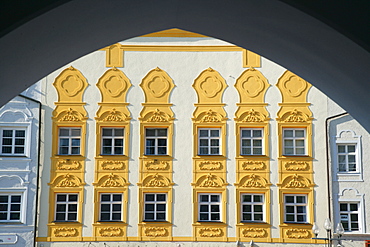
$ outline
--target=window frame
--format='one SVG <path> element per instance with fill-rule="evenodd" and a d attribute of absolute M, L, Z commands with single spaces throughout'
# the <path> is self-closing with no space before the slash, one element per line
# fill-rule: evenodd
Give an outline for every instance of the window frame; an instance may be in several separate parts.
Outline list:
<path fill-rule="evenodd" d="M 222 135 L 221 137 L 222 132 L 222 128 L 220 127 L 198 127 L 197 132 L 198 138 L 197 143 L 198 145 L 197 152 L 199 156 L 213 156 L 222 155 Z M 212 149 L 212 145 L 211 144 L 212 140 L 218 140 L 218 153 L 216 154 L 212 154 L 211 149 Z M 210 133 L 211 130 L 218 130 L 218 137 L 212 137 Z M 206 130 L 209 131 L 209 132 L 207 137 L 202 137 L 200 133 L 202 130 Z M 201 148 L 207 147 L 208 148 L 208 152 L 206 154 L 202 154 L 201 152 Z M 208 145 L 206 146 L 201 146 L 201 140 L 208 140 Z"/>
<path fill-rule="evenodd" d="M 284 203 L 283 201 L 284 209 L 284 223 L 291 224 L 305 224 L 309 223 L 309 212 L 308 195 L 306 194 L 287 194 L 289 193 L 283 195 L 283 197 Z M 288 196 L 294 196 L 294 203 L 287 203 L 286 201 L 286 197 Z M 297 203 L 297 197 L 299 196 L 303 196 L 305 199 L 305 203 Z M 294 213 L 287 213 L 287 206 L 293 206 L 294 208 Z M 300 207 L 303 206 L 305 207 L 305 213 L 298 213 L 297 207 Z M 304 215 L 305 217 L 305 221 L 298 221 L 297 219 L 299 215 Z M 288 214 L 290 215 L 294 215 L 294 221 L 288 221 L 287 218 Z"/>
<path fill-rule="evenodd" d="M 360 171 L 360 167 L 359 147 L 358 143 L 354 142 L 337 142 L 335 148 L 336 146 L 335 152 L 336 156 L 336 160 L 337 172 L 340 174 L 350 174 L 359 173 Z M 349 168 L 348 155 L 354 155 L 355 157 L 355 164 L 356 170 L 354 171 L 349 171 L 348 166 Z M 350 145 L 356 146 L 355 147 L 355 151 L 350 153 L 346 151 L 345 153 L 339 153 L 339 149 L 338 151 L 339 146 L 345 146 L 347 151 Z M 340 171 L 339 156 L 340 155 L 345 155 L 346 159 L 345 163 L 346 169 L 345 171 Z"/>
<path fill-rule="evenodd" d="M 80 194 L 77 192 L 66 193 L 64 192 L 57 192 L 59 193 L 55 193 L 55 199 L 54 218 L 54 222 L 79 222 L 79 207 L 81 206 L 79 202 L 79 198 Z M 57 212 L 64 212 L 65 214 L 64 220 L 57 220 Z M 65 203 L 64 201 L 60 201 L 62 202 L 58 203 L 58 195 L 66 195 L 68 199 L 66 199 Z M 77 197 L 76 201 L 70 202 L 69 201 L 69 195 L 77 195 Z M 71 212 L 70 211 L 68 207 L 68 205 L 74 205 L 76 204 L 77 205 L 76 210 Z M 68 215 L 73 213 L 77 214 L 76 215 L 75 220 L 68 220 Z M 58 205 L 64 205 L 62 204 L 66 205 L 65 210 L 66 211 L 57 211 L 58 209 Z"/>
<path fill-rule="evenodd" d="M 283 127 L 282 130 L 282 155 L 285 156 L 306 156 L 308 155 L 307 144 L 308 139 L 307 138 L 307 128 L 301 127 L 292 127 L 294 128 L 288 127 Z M 303 140 L 304 142 L 304 147 L 303 145 L 304 150 L 303 154 L 297 154 L 297 148 L 296 141 L 298 140 Z M 293 142 L 293 146 L 287 146 L 293 149 L 293 154 L 287 154 L 286 152 L 286 148 L 285 141 L 288 140 L 292 140 Z M 287 130 L 293 130 L 293 136 L 291 137 L 285 137 L 285 131 Z M 302 137 L 296 137 L 296 133 L 294 133 L 298 130 L 303 130 L 304 134 L 304 136 Z M 299 148 L 301 148 L 300 145 Z"/>
<path fill-rule="evenodd" d="M 168 207 L 168 193 L 166 192 L 146 192 L 144 193 L 143 194 L 143 222 L 168 222 L 168 212 L 169 208 Z M 151 201 L 147 201 L 146 199 L 146 195 L 154 195 L 155 200 Z M 158 201 L 157 195 L 165 195 L 165 200 L 163 201 Z M 154 205 L 154 210 L 150 211 L 146 210 L 146 205 Z M 163 211 L 165 215 L 164 219 L 157 219 L 158 217 L 157 213 L 163 213 Z M 153 219 L 147 219 L 146 216 L 147 213 L 151 213 L 155 215 Z M 164 203 L 165 207 L 164 211 L 162 210 L 157 210 L 157 205 L 163 205 Z"/>
<path fill-rule="evenodd" d="M 26 210 L 25 207 L 26 203 L 25 201 L 26 199 L 24 195 L 24 192 L 13 191 L 9 192 L 5 191 L 0 191 L 0 196 L 4 196 L 4 195 L 8 196 L 7 209 L 6 213 L 7 215 L 7 219 L 5 220 L 0 220 L 0 224 L 3 223 L 24 223 Z M 11 196 L 20 196 L 20 203 L 16 203 L 14 204 L 19 204 L 19 211 L 12 211 L 11 208 L 11 204 L 12 206 L 11 200 L 9 203 L 9 198 L 11 198 Z M 19 219 L 15 220 L 11 220 L 10 218 L 10 214 L 13 212 L 19 212 Z M 0 202 L 0 204 L 6 204 L 4 203 Z M 9 206 L 10 204 L 10 208 Z"/>
<path fill-rule="evenodd" d="M 28 156 L 28 143 L 29 139 L 28 134 L 28 130 L 27 126 L 6 126 L 2 125 L 0 128 L 0 155 L 3 156 Z M 3 134 L 3 130 L 12 130 L 12 138 L 11 136 L 12 141 L 11 148 L 12 149 L 11 153 L 3 153 L 3 141 L 4 137 Z M 16 146 L 15 141 L 16 137 L 15 134 L 17 130 L 21 130 L 24 131 L 24 138 L 23 136 L 24 144 L 22 145 L 18 145 L 23 147 L 23 153 L 15 153 L 15 148 L 17 145 Z M 4 146 L 8 146 L 10 145 L 6 145 Z"/>
<path fill-rule="evenodd" d="M 356 231 L 351 231 L 353 230 L 346 231 L 345 229 L 345 233 L 362 233 L 364 218 L 363 220 L 362 208 L 362 204 L 360 200 L 339 200 L 338 203 L 338 222 L 342 222 L 341 216 L 342 213 L 340 212 L 344 212 L 349 214 L 351 212 L 356 212 L 354 211 L 341 211 L 340 206 L 340 204 L 357 204 L 357 214 L 358 220 L 357 222 L 358 226 L 358 230 Z M 342 223 L 343 227 L 345 227 L 346 226 Z M 350 220 L 349 221 L 350 223 Z"/>
<path fill-rule="evenodd" d="M 197 211 L 198 209 L 197 216 L 197 221 L 200 222 L 213 222 L 218 223 L 223 221 L 222 214 L 223 205 L 222 198 L 222 193 L 198 193 L 197 198 L 198 199 L 197 206 L 198 206 Z M 212 214 L 212 210 L 210 206 L 214 206 L 212 205 L 217 205 L 219 206 L 218 217 L 219 215 L 219 220 L 212 220 L 211 218 Z M 201 212 L 201 207 L 202 205 L 206 205 L 209 206 L 208 209 L 207 213 L 208 215 L 208 220 L 201 220 L 201 213 L 205 213 L 203 212 Z M 210 198 L 211 198 L 212 195 L 216 195 L 219 197 L 219 201 L 217 202 L 212 202 Z M 206 195 L 209 197 L 208 202 L 201 202 L 201 196 Z"/>
<path fill-rule="evenodd" d="M 101 144 L 100 151 L 101 155 L 108 155 L 112 156 L 121 155 L 125 155 L 125 127 L 114 127 L 104 126 L 106 127 L 101 127 Z M 123 135 L 121 136 L 116 137 L 114 134 L 111 136 L 104 136 L 104 129 L 111 129 L 114 133 L 116 129 L 122 130 Z M 112 145 L 110 146 L 104 146 L 104 139 L 108 139 L 112 140 Z M 104 153 L 104 147 L 110 147 L 111 149 L 111 153 L 109 154 Z M 122 146 L 116 146 L 115 144 L 115 140 L 120 140 L 118 139 L 122 139 Z M 122 153 L 115 153 L 115 147 L 121 147 L 122 149 Z"/>
<path fill-rule="evenodd" d="M 240 193 L 240 222 L 243 223 L 265 223 L 266 221 L 266 211 L 265 194 L 263 193 Z M 257 195 L 262 196 L 262 202 L 253 202 L 255 201 L 249 202 L 244 202 L 242 197 L 247 195 L 249 195 L 253 196 Z M 245 205 L 251 205 L 251 211 L 252 219 L 250 220 L 243 220 L 243 216 L 245 212 L 244 213 L 243 206 Z M 262 220 L 255 220 L 254 218 L 255 216 L 254 205 L 261 205 L 262 207 Z"/>
<path fill-rule="evenodd" d="M 106 192 L 103 192 L 99 193 L 99 222 L 123 222 L 123 198 L 124 194 L 123 193 L 115 192 L 110 193 Z M 106 204 L 110 205 L 109 214 L 109 220 L 103 220 L 102 217 L 102 205 L 108 205 Z M 120 214 L 120 219 L 118 220 L 113 219 L 113 214 L 119 212 Z M 103 201 L 102 199 L 103 195 L 108 195 L 110 196 L 110 200 L 108 201 Z M 113 210 L 113 205 L 118 205 L 116 204 L 120 204 L 120 211 L 117 211 Z M 115 201 L 114 199 L 114 195 L 119 195 L 121 196 L 121 200 L 119 201 Z"/>
<path fill-rule="evenodd" d="M 264 128 L 260 128 L 254 127 L 251 128 L 247 127 L 240 127 L 240 149 L 239 151 L 241 156 L 258 156 L 265 155 L 264 148 Z M 251 153 L 249 154 L 244 154 L 243 151 L 243 147 L 247 147 L 245 146 L 243 146 L 243 140 L 251 140 L 251 147 L 250 145 Z M 260 140 L 261 142 L 261 146 L 258 148 L 261 148 L 261 154 L 254 154 L 253 151 L 254 146 L 253 143 L 254 140 Z M 243 130 L 250 130 L 251 132 L 251 137 L 243 137 Z M 261 137 L 254 137 L 253 134 L 252 134 L 254 130 L 260 130 L 261 132 Z"/>
<path fill-rule="evenodd" d="M 58 126 L 58 151 L 57 149 L 58 154 L 56 155 L 62 155 L 60 156 L 69 155 L 81 155 L 82 151 L 82 127 L 79 126 L 75 127 L 64 126 L 60 126 L 59 128 Z M 67 136 L 61 136 L 60 130 L 62 130 L 63 129 L 68 129 L 69 131 L 69 135 Z M 80 135 L 79 136 L 75 136 L 71 135 L 73 133 L 71 133 L 73 129 L 77 129 L 80 131 Z M 61 139 L 68 139 L 68 146 L 61 146 Z M 77 146 L 73 146 L 72 143 L 72 139 L 79 139 L 79 145 Z M 68 153 L 64 154 L 61 153 L 61 148 L 63 147 L 68 147 Z M 72 148 L 74 147 L 78 147 L 79 152 L 76 154 L 72 153 Z"/>
<path fill-rule="evenodd" d="M 167 127 L 145 127 L 144 130 L 144 155 L 147 156 L 167 156 L 169 152 L 169 140 L 168 136 L 169 132 L 169 128 Z M 148 142 L 147 144 L 148 139 L 154 139 L 154 146 L 150 146 L 150 147 L 154 147 L 154 153 L 151 153 L 147 152 L 147 148 L 149 147 Z M 160 139 L 165 139 L 166 141 L 166 145 L 164 146 L 159 146 L 158 144 L 158 140 Z M 166 131 L 166 136 L 158 136 L 157 132 L 159 131 L 157 130 L 162 130 L 165 129 Z M 156 134 L 155 136 L 147 136 L 147 130 L 155 130 Z M 162 154 L 158 152 L 159 148 L 164 147 L 167 149 L 166 150 L 165 154 Z"/>

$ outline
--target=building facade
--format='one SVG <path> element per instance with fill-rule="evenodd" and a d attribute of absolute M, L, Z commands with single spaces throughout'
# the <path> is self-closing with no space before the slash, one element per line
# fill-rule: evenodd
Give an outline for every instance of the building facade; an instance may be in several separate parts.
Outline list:
<path fill-rule="evenodd" d="M 10 101 L 0 109 L 0 245 L 13 246 L 33 246 L 35 241 L 37 197 L 37 192 L 39 149 L 40 103 L 38 101 L 40 97 L 39 92 L 40 85 L 36 84 Z"/>
<path fill-rule="evenodd" d="M 346 131 L 346 125 L 361 127 L 352 120 L 333 118 L 342 111 L 336 104 L 306 81 L 280 66 L 252 52 L 219 40 L 177 30 L 171 30 L 121 42 L 87 55 L 59 69 L 42 80 L 44 96 L 42 100 L 43 120 L 42 158 L 41 162 L 38 231 L 37 236 L 38 246 L 62 246 L 68 244 L 79 246 L 89 243 L 98 246 L 110 245 L 143 246 L 234 246 L 238 242 L 267 246 L 278 243 L 296 246 L 311 244 L 324 244 L 325 240 L 317 240 L 311 230 L 314 224 L 323 225 L 325 218 L 330 217 L 334 223 L 341 221 L 349 233 L 363 233 L 360 245 L 366 238 L 365 192 L 351 183 L 363 183 L 360 187 L 366 188 L 362 162 L 353 160 L 353 149 L 355 145 L 355 160 L 360 158 L 363 145 L 359 135 L 370 137 L 366 131 Z M 346 225 L 345 217 L 352 218 L 355 203 L 363 218 L 356 229 L 354 219 Z M 333 183 L 328 183 L 328 177 L 333 176 Z M 334 137 L 326 142 L 326 137 L 335 134 Z M 321 200 L 331 195 L 333 200 Z M 318 237 L 325 237 L 323 230 Z M 347 140 L 352 132 L 352 140 Z"/>

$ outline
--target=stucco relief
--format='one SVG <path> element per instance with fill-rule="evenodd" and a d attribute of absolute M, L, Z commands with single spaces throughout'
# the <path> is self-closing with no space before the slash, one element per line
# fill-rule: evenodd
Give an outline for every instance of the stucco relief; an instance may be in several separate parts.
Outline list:
<path fill-rule="evenodd" d="M 167 170 L 169 167 L 169 162 L 167 161 L 151 160 L 152 161 L 147 161 L 145 162 L 145 166 L 147 170 Z"/>
<path fill-rule="evenodd" d="M 304 171 L 308 170 L 310 166 L 309 166 L 308 162 L 302 161 L 289 161 L 284 164 L 285 169 L 288 171 Z"/>
<path fill-rule="evenodd" d="M 248 228 L 243 228 L 241 231 L 243 237 L 252 238 L 263 238 L 267 236 L 267 231 L 265 229 L 261 228 L 258 228 L 250 227 Z"/>
<path fill-rule="evenodd" d="M 27 184 L 25 182 L 20 176 L 16 175 L 1 175 L 0 178 L 0 188 L 15 188 L 23 187 Z"/>
<path fill-rule="evenodd" d="M 283 113 L 282 121 L 287 122 L 306 122 L 312 119 L 309 116 L 303 112 L 296 109 L 292 110 L 294 111 L 290 111 L 284 114 Z"/>
<path fill-rule="evenodd" d="M 78 235 L 78 231 L 77 228 L 67 227 L 57 227 L 59 228 L 55 228 L 53 231 L 55 237 L 74 237 Z"/>
<path fill-rule="evenodd" d="M 199 169 L 202 170 L 220 170 L 224 167 L 223 166 L 221 161 L 203 161 L 199 162 Z"/>
<path fill-rule="evenodd" d="M 221 177 L 212 174 L 208 174 L 200 177 L 195 185 L 199 187 L 221 187 L 225 185 Z"/>
<path fill-rule="evenodd" d="M 204 237 L 219 237 L 223 236 L 223 230 L 220 228 L 204 227 L 205 228 L 200 228 L 198 232 L 199 236 Z"/>
<path fill-rule="evenodd" d="M 59 98 L 58 101 L 61 102 L 82 102 L 82 95 L 88 84 L 85 78 L 81 73 L 81 72 L 76 69 L 72 67 L 69 67 L 61 72 L 56 78 L 53 84 L 57 90 Z"/>
<path fill-rule="evenodd" d="M 140 87 L 142 87 L 146 97 L 146 102 L 164 102 L 162 103 L 168 102 L 168 98 L 169 94 L 173 88 L 175 86 L 174 85 L 171 78 L 170 78 L 166 72 L 157 67 L 149 72 L 143 79 L 141 85 L 140 83 Z M 158 101 L 159 98 L 162 98 L 163 100 Z"/>
<path fill-rule="evenodd" d="M 145 227 L 144 232 L 145 236 L 150 237 L 164 237 L 168 236 L 168 230 L 166 228 L 162 227 Z"/>
<path fill-rule="evenodd" d="M 120 111 L 115 108 L 111 108 L 113 109 L 106 111 L 100 115 L 102 116 L 100 117 L 101 121 L 106 122 L 122 122 L 126 121 L 130 119 L 126 114 Z"/>
<path fill-rule="evenodd" d="M 99 182 L 95 184 L 96 186 L 101 187 L 123 187 L 127 185 L 126 180 L 122 177 L 121 176 L 110 173 L 110 174 L 103 176 L 99 179 Z"/>
<path fill-rule="evenodd" d="M 84 183 L 82 183 L 80 178 L 79 178 L 74 175 L 67 173 L 68 174 L 61 175 L 55 178 L 52 183 L 48 184 L 50 185 L 54 185 L 56 187 L 78 187 L 82 185 L 84 185 Z"/>
<path fill-rule="evenodd" d="M 75 161 L 67 159 L 65 160 L 63 160 L 57 161 L 56 166 L 57 169 L 60 170 L 78 170 L 82 167 L 80 161 Z"/>
<path fill-rule="evenodd" d="M 263 170 L 267 167 L 266 166 L 265 162 L 261 161 L 243 161 L 241 165 L 243 170 Z"/>
<path fill-rule="evenodd" d="M 101 162 L 101 168 L 104 170 L 121 170 L 125 168 L 125 162 L 121 161 L 107 160 Z"/>
<path fill-rule="evenodd" d="M 62 111 L 59 113 L 57 113 L 56 117 L 57 121 L 62 122 L 79 122 L 86 119 L 85 118 L 84 115 L 80 112 L 70 107 L 66 110 Z"/>
<path fill-rule="evenodd" d="M 269 185 L 266 180 L 262 177 L 258 175 L 254 174 L 250 174 L 252 175 L 248 175 L 242 178 L 239 184 L 240 186 L 244 187 L 259 188 L 263 188 Z"/>
<path fill-rule="evenodd" d="M 168 114 L 166 112 L 162 111 L 158 108 L 153 111 L 151 111 L 147 112 L 142 120 L 142 121 L 153 122 L 167 122 L 172 120 L 175 118 L 173 118 Z"/>
<path fill-rule="evenodd" d="M 281 185 L 282 187 L 289 188 L 308 188 L 313 186 L 313 185 L 307 178 L 297 174 L 295 174 L 293 175 L 287 176 L 283 181 Z"/>
<path fill-rule="evenodd" d="M 172 185 L 173 185 L 168 178 L 165 177 L 159 174 L 153 174 L 155 175 L 150 175 L 145 178 L 142 183 L 144 187 L 166 187 Z"/>
<path fill-rule="evenodd" d="M 205 102 L 214 103 L 221 102 L 221 98 L 224 90 L 226 89 L 227 85 L 225 81 L 218 72 L 212 69 L 213 68 L 209 68 L 201 72 L 201 73 L 195 80 L 193 86 L 193 87 L 196 91 L 198 95 L 198 102 L 201 103 L 207 103 Z"/>
<path fill-rule="evenodd" d="M 118 237 L 123 236 L 123 234 L 124 232 L 122 228 L 116 227 L 102 227 L 104 228 L 100 228 L 99 231 L 100 236 L 105 237 Z"/>
<path fill-rule="evenodd" d="M 287 238 L 292 239 L 306 239 L 311 238 L 311 234 L 309 230 L 305 229 L 291 228 L 292 229 L 287 229 L 285 232 Z"/>

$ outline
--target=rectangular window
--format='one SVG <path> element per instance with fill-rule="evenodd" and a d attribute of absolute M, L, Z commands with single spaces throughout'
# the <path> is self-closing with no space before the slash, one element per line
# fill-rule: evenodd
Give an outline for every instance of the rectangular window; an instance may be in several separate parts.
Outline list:
<path fill-rule="evenodd" d="M 288 223 L 307 223 L 307 197 L 306 195 L 296 194 L 290 194 L 288 195 L 284 195 L 285 218 L 285 222 Z"/>
<path fill-rule="evenodd" d="M 2 128 L 0 133 L 1 137 L 1 154 L 4 155 L 25 155 L 26 134 L 26 130 L 24 129 L 18 129 Z"/>
<path fill-rule="evenodd" d="M 262 155 L 263 153 L 263 129 L 242 128 L 241 131 L 241 155 Z"/>
<path fill-rule="evenodd" d="M 0 194 L 0 222 L 20 222 L 21 220 L 21 216 L 22 196 L 19 194 Z"/>
<path fill-rule="evenodd" d="M 122 194 L 109 194 L 103 193 L 105 194 L 100 194 L 100 221 L 122 221 Z"/>
<path fill-rule="evenodd" d="M 244 222 L 263 222 L 264 220 L 264 195 L 262 194 L 242 194 L 241 197 L 241 211 L 242 215 L 241 220 Z"/>
<path fill-rule="evenodd" d="M 198 134 L 199 138 L 198 145 L 198 154 L 201 155 L 220 155 L 221 149 L 221 140 L 220 135 L 221 129 L 215 128 L 208 129 L 204 128 L 200 128 Z"/>
<path fill-rule="evenodd" d="M 81 129 L 79 128 L 59 128 L 59 155 L 79 155 L 80 153 L 81 133 Z"/>
<path fill-rule="evenodd" d="M 350 232 L 358 231 L 360 230 L 359 217 L 359 203 L 355 202 L 342 202 L 339 204 L 340 210 L 340 220 L 342 224 L 345 231 Z"/>
<path fill-rule="evenodd" d="M 305 145 L 306 139 L 306 133 L 305 129 L 283 129 L 283 155 L 306 155 Z"/>
<path fill-rule="evenodd" d="M 145 131 L 145 155 L 167 155 L 167 129 L 165 128 L 159 128 L 155 129 L 151 128 L 146 128 Z"/>
<path fill-rule="evenodd" d="M 356 145 L 354 144 L 338 144 L 337 146 L 338 162 L 338 166 L 339 172 L 355 172 L 357 171 L 356 162 Z"/>
<path fill-rule="evenodd" d="M 72 193 L 66 193 L 64 194 L 56 194 L 56 202 L 55 217 L 55 221 L 77 221 L 78 200 L 78 194 Z"/>
<path fill-rule="evenodd" d="M 199 194 L 198 209 L 199 210 L 198 217 L 198 221 L 211 221 L 220 222 L 221 220 L 221 194 Z"/>
<path fill-rule="evenodd" d="M 102 128 L 102 155 L 123 155 L 124 137 L 124 128 Z"/>
<path fill-rule="evenodd" d="M 144 221 L 166 221 L 167 195 L 168 194 L 160 193 L 147 193 L 145 194 L 144 195 Z"/>

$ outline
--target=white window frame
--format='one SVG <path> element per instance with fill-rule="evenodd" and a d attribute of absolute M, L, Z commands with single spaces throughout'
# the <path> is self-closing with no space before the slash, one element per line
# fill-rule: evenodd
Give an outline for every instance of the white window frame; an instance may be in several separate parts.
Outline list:
<path fill-rule="evenodd" d="M 57 222 L 78 222 L 79 212 L 79 193 L 56 193 L 55 196 L 55 204 L 54 221 Z M 65 214 L 64 220 L 57 219 L 57 213 L 59 212 L 64 212 Z M 58 202 L 58 195 L 66 195 L 66 201 L 64 201 Z M 75 213 L 76 215 L 76 219 L 74 220 L 68 220 L 68 217 L 70 213 Z M 66 205 L 65 211 L 59 211 L 57 212 L 58 205 Z M 75 201 L 69 201 L 69 195 L 77 195 L 77 200 Z M 76 207 L 76 211 L 72 211 L 70 212 L 68 205 L 77 205 Z"/>
<path fill-rule="evenodd" d="M 306 128 L 284 128 L 282 129 L 283 141 L 282 145 L 283 147 L 283 155 L 286 156 L 307 156 L 307 132 Z M 304 141 L 304 147 L 303 145 L 304 150 L 303 154 L 297 154 L 297 149 L 302 147 L 296 145 L 296 141 L 299 141 L 302 140 Z M 303 130 L 304 132 L 304 137 L 296 137 L 296 133 L 294 133 L 298 130 Z M 287 130 L 293 130 L 293 137 L 286 137 L 285 135 L 285 131 Z M 292 140 L 293 142 L 293 146 L 285 146 L 285 141 L 287 140 Z M 286 149 L 288 147 L 293 149 L 293 153 L 291 154 L 287 154 Z"/>
<path fill-rule="evenodd" d="M 81 150 L 82 136 L 81 138 L 82 132 L 82 128 L 80 127 L 59 127 L 58 130 L 58 155 L 81 155 Z M 61 136 L 60 133 L 61 130 L 67 130 L 68 128 L 69 134 L 68 136 Z M 61 139 L 68 139 L 68 146 L 61 146 Z M 71 132 L 73 131 L 71 130 L 77 130 L 77 129 L 80 131 L 80 135 L 78 136 L 73 136 Z M 73 139 L 79 139 L 79 145 L 77 146 L 73 146 L 72 143 Z M 63 147 L 67 147 L 68 149 L 68 153 L 64 154 L 61 153 L 61 148 Z M 72 148 L 76 148 L 74 147 L 78 147 L 79 152 L 75 154 L 72 153 Z"/>
<path fill-rule="evenodd" d="M 262 128 L 246 128 L 242 127 L 244 128 L 240 128 L 240 154 L 243 156 L 264 155 L 264 129 Z M 259 148 L 261 148 L 261 153 L 259 154 L 255 154 L 254 151 L 253 152 L 255 146 L 254 143 L 255 140 L 257 140 L 261 141 L 261 146 L 256 146 Z M 250 130 L 251 132 L 251 136 L 249 137 L 243 137 L 243 130 Z M 255 137 L 253 132 L 258 130 L 261 131 L 261 136 L 259 137 Z M 250 148 L 251 151 L 250 154 L 243 153 L 243 149 L 244 147 L 246 148 Z M 243 146 L 243 140 L 250 140 L 250 146 Z"/>
<path fill-rule="evenodd" d="M 167 203 L 168 199 L 168 194 L 166 193 L 154 193 L 148 192 L 143 194 L 144 198 L 143 197 L 144 202 L 143 215 L 143 221 L 148 222 L 166 222 L 168 217 L 168 207 Z M 146 196 L 147 195 L 154 195 L 154 200 L 152 201 L 147 201 Z M 147 211 L 146 209 L 146 205 L 153 205 L 154 207 L 153 211 Z M 165 200 L 163 201 L 158 201 L 157 199 L 158 195 L 163 195 L 165 196 Z M 152 219 L 150 219 L 146 218 L 146 213 L 154 214 L 154 218 Z M 165 214 L 165 215 L 164 219 L 158 219 L 158 215 L 156 215 L 160 213 Z M 164 205 L 164 210 L 158 210 L 158 205 Z"/>
<path fill-rule="evenodd" d="M 352 213 L 353 215 L 353 212 L 356 212 L 358 219 L 357 223 L 358 225 L 358 230 L 354 231 L 349 228 L 351 228 L 350 226 L 352 222 L 350 218 L 352 217 L 348 217 L 348 220 L 349 230 L 344 229 L 346 233 L 360 233 L 361 231 L 362 226 L 361 207 L 361 202 L 359 201 L 338 201 L 338 206 L 339 216 L 338 221 L 341 222 L 342 222 L 342 218 L 342 214 L 347 214 L 347 216 Z M 340 207 L 341 208 L 340 204 L 347 204 L 347 210 L 350 203 L 351 204 L 357 204 L 357 211 L 353 211 L 349 210 L 345 211 L 341 211 Z M 345 225 L 342 224 L 345 229 Z"/>
<path fill-rule="evenodd" d="M 198 155 L 221 155 L 222 149 L 221 128 L 198 128 Z M 211 136 L 211 131 L 213 130 L 217 130 L 219 135 L 216 137 Z M 201 140 L 207 140 L 208 142 L 207 146 L 201 146 Z M 212 146 L 212 139 L 213 140 L 218 140 L 218 146 Z M 200 133 L 205 130 L 208 131 L 208 135 L 203 137 Z M 207 153 L 201 153 L 201 148 L 208 148 L 208 149 Z M 212 147 L 214 148 L 217 147 L 218 149 L 218 153 L 212 153 Z"/>
<path fill-rule="evenodd" d="M 102 127 L 101 130 L 101 155 L 124 155 L 124 144 L 125 132 L 125 128 L 123 127 Z M 104 146 L 104 139 L 108 139 L 111 140 L 112 144 L 113 145 L 108 146 Z M 104 130 L 108 130 L 108 129 L 112 130 L 112 135 L 110 136 L 104 136 Z M 111 148 L 111 152 L 110 154 L 106 153 L 104 153 L 104 147 L 109 147 Z M 122 130 L 122 136 L 115 136 L 116 129 L 117 130 Z M 115 140 L 122 140 L 122 146 L 116 146 Z M 116 147 L 118 147 L 122 148 L 122 153 L 116 153 L 115 150 Z"/>
<path fill-rule="evenodd" d="M 144 153 L 146 155 L 168 155 L 168 128 L 149 128 L 149 127 L 144 129 L 145 142 Z M 165 129 L 166 131 L 166 136 L 159 136 L 158 134 L 158 130 L 162 130 Z M 147 134 L 147 130 L 155 130 L 155 134 L 156 133 L 154 136 L 148 136 Z M 147 142 L 149 139 L 153 139 L 154 141 L 154 146 L 149 146 Z M 166 140 L 166 145 L 164 146 L 159 146 L 159 140 Z M 154 147 L 154 153 L 151 153 L 147 152 L 147 148 L 149 147 Z M 166 148 L 166 152 L 164 154 L 160 153 L 159 154 L 159 149 L 164 147 Z"/>
<path fill-rule="evenodd" d="M 201 222 L 222 222 L 222 194 L 220 193 L 198 193 L 198 213 L 197 211 L 198 217 L 198 221 Z M 219 200 L 217 201 L 219 202 L 212 202 L 210 197 L 215 195 L 217 195 Z M 206 212 L 201 212 L 201 206 L 204 206 L 202 205 L 207 205 L 208 207 L 208 211 Z M 219 207 L 219 211 L 217 212 L 212 212 L 211 206 L 212 207 L 213 206 L 216 205 Z M 219 220 L 211 220 L 212 214 L 218 214 L 219 218 Z M 208 196 L 208 202 L 203 202 L 201 201 L 201 197 L 205 195 Z M 202 220 L 201 218 L 201 214 L 208 214 L 208 220 Z"/>
<path fill-rule="evenodd" d="M 260 223 L 262 222 L 266 222 L 266 218 L 265 213 L 266 213 L 265 202 L 265 194 L 261 193 L 241 193 L 240 196 L 240 218 L 241 222 L 256 222 Z M 252 199 L 251 202 L 245 202 L 243 201 L 243 197 L 249 195 L 250 195 Z M 250 213 L 251 215 L 251 220 L 246 220 L 242 219 L 245 218 L 242 216 L 246 213 Z M 242 207 L 247 205 L 250 205 L 251 207 L 251 211 L 249 212 L 245 212 Z M 255 202 L 254 200 L 254 196 L 262 196 L 262 202 Z M 257 205 L 262 207 L 262 212 L 255 212 L 255 207 L 253 206 L 257 206 Z M 262 220 L 255 220 L 255 214 L 262 214 Z"/>
<path fill-rule="evenodd" d="M 1 126 L 0 129 L 0 155 L 5 156 L 28 156 L 28 151 L 29 143 L 28 145 L 29 140 L 29 136 L 27 127 L 19 126 Z M 12 149 L 11 153 L 3 153 L 3 138 L 3 130 L 11 130 L 13 131 L 11 139 L 12 139 L 12 145 L 10 146 L 11 148 Z M 24 152 L 22 153 L 15 153 L 15 147 L 18 145 L 15 145 L 15 139 L 16 139 L 15 135 L 15 131 L 18 131 L 16 130 L 20 130 L 24 131 L 24 145 L 21 146 L 24 148 Z M 4 146 L 8 146 L 10 145 L 4 145 Z"/>
<path fill-rule="evenodd" d="M 284 222 L 287 223 L 296 223 L 303 224 L 308 223 L 309 217 L 308 212 L 309 214 L 308 205 L 308 195 L 306 194 L 284 194 L 283 198 L 284 202 Z M 286 197 L 289 196 L 293 196 L 294 198 L 294 203 L 287 203 L 286 201 Z M 298 203 L 297 201 L 297 197 L 300 196 L 305 197 L 305 203 Z M 300 207 L 303 206 L 305 207 L 305 213 L 301 213 L 297 212 L 298 207 Z M 287 212 L 287 206 L 293 206 L 294 208 L 294 213 Z M 288 213 L 290 215 L 294 215 L 294 221 L 289 221 L 288 222 L 287 217 Z M 304 215 L 305 217 L 305 221 L 298 221 L 297 217 L 301 215 Z"/>
<path fill-rule="evenodd" d="M 337 157 L 336 155 L 337 161 L 338 173 L 358 173 L 358 157 L 357 144 L 355 143 L 337 143 L 336 147 L 336 151 Z M 350 163 L 348 159 L 349 154 L 350 155 L 354 155 L 355 157 L 355 168 L 357 168 L 353 171 L 349 171 L 349 167 Z M 339 157 L 340 155 L 345 156 L 345 169 L 344 171 L 340 171 Z M 338 149 L 339 149 L 339 146 L 344 146 L 346 150 L 344 153 L 340 153 Z M 348 146 L 355 146 L 355 151 L 353 152 L 348 152 Z"/>
<path fill-rule="evenodd" d="M 99 206 L 99 221 L 104 222 L 122 222 L 123 212 L 123 194 L 121 193 L 100 193 L 99 196 L 100 205 Z M 104 211 L 104 213 L 109 213 L 109 220 L 103 220 L 102 217 L 103 212 L 102 209 L 102 205 L 109 205 L 110 207 L 109 211 Z M 119 213 L 120 215 L 120 219 L 113 219 L 113 214 L 116 214 L 114 213 Z M 114 196 L 116 195 L 120 195 L 121 196 L 121 200 L 117 201 L 118 200 L 114 200 Z M 103 196 L 106 196 L 109 195 L 110 199 L 109 201 L 103 201 Z M 120 205 L 119 210 L 113 210 L 114 205 Z"/>
<path fill-rule="evenodd" d="M 5 191 L 0 191 L 0 196 L 8 196 L 7 209 L 6 214 L 7 212 L 7 219 L 5 220 L 0 220 L 0 223 L 23 223 L 25 219 L 25 212 L 26 208 L 25 207 L 26 203 L 26 199 L 24 195 L 24 192 L 7 190 Z M 18 211 L 11 211 L 11 201 L 9 203 L 9 198 L 11 200 L 11 196 L 20 196 L 21 200 L 20 203 L 13 203 L 15 204 L 19 204 L 20 206 L 20 210 Z M 13 212 L 18 212 L 21 214 L 20 215 L 19 219 L 15 220 L 11 220 L 10 218 L 10 214 Z M 0 202 L 0 204 L 6 204 L 1 202 Z"/>

